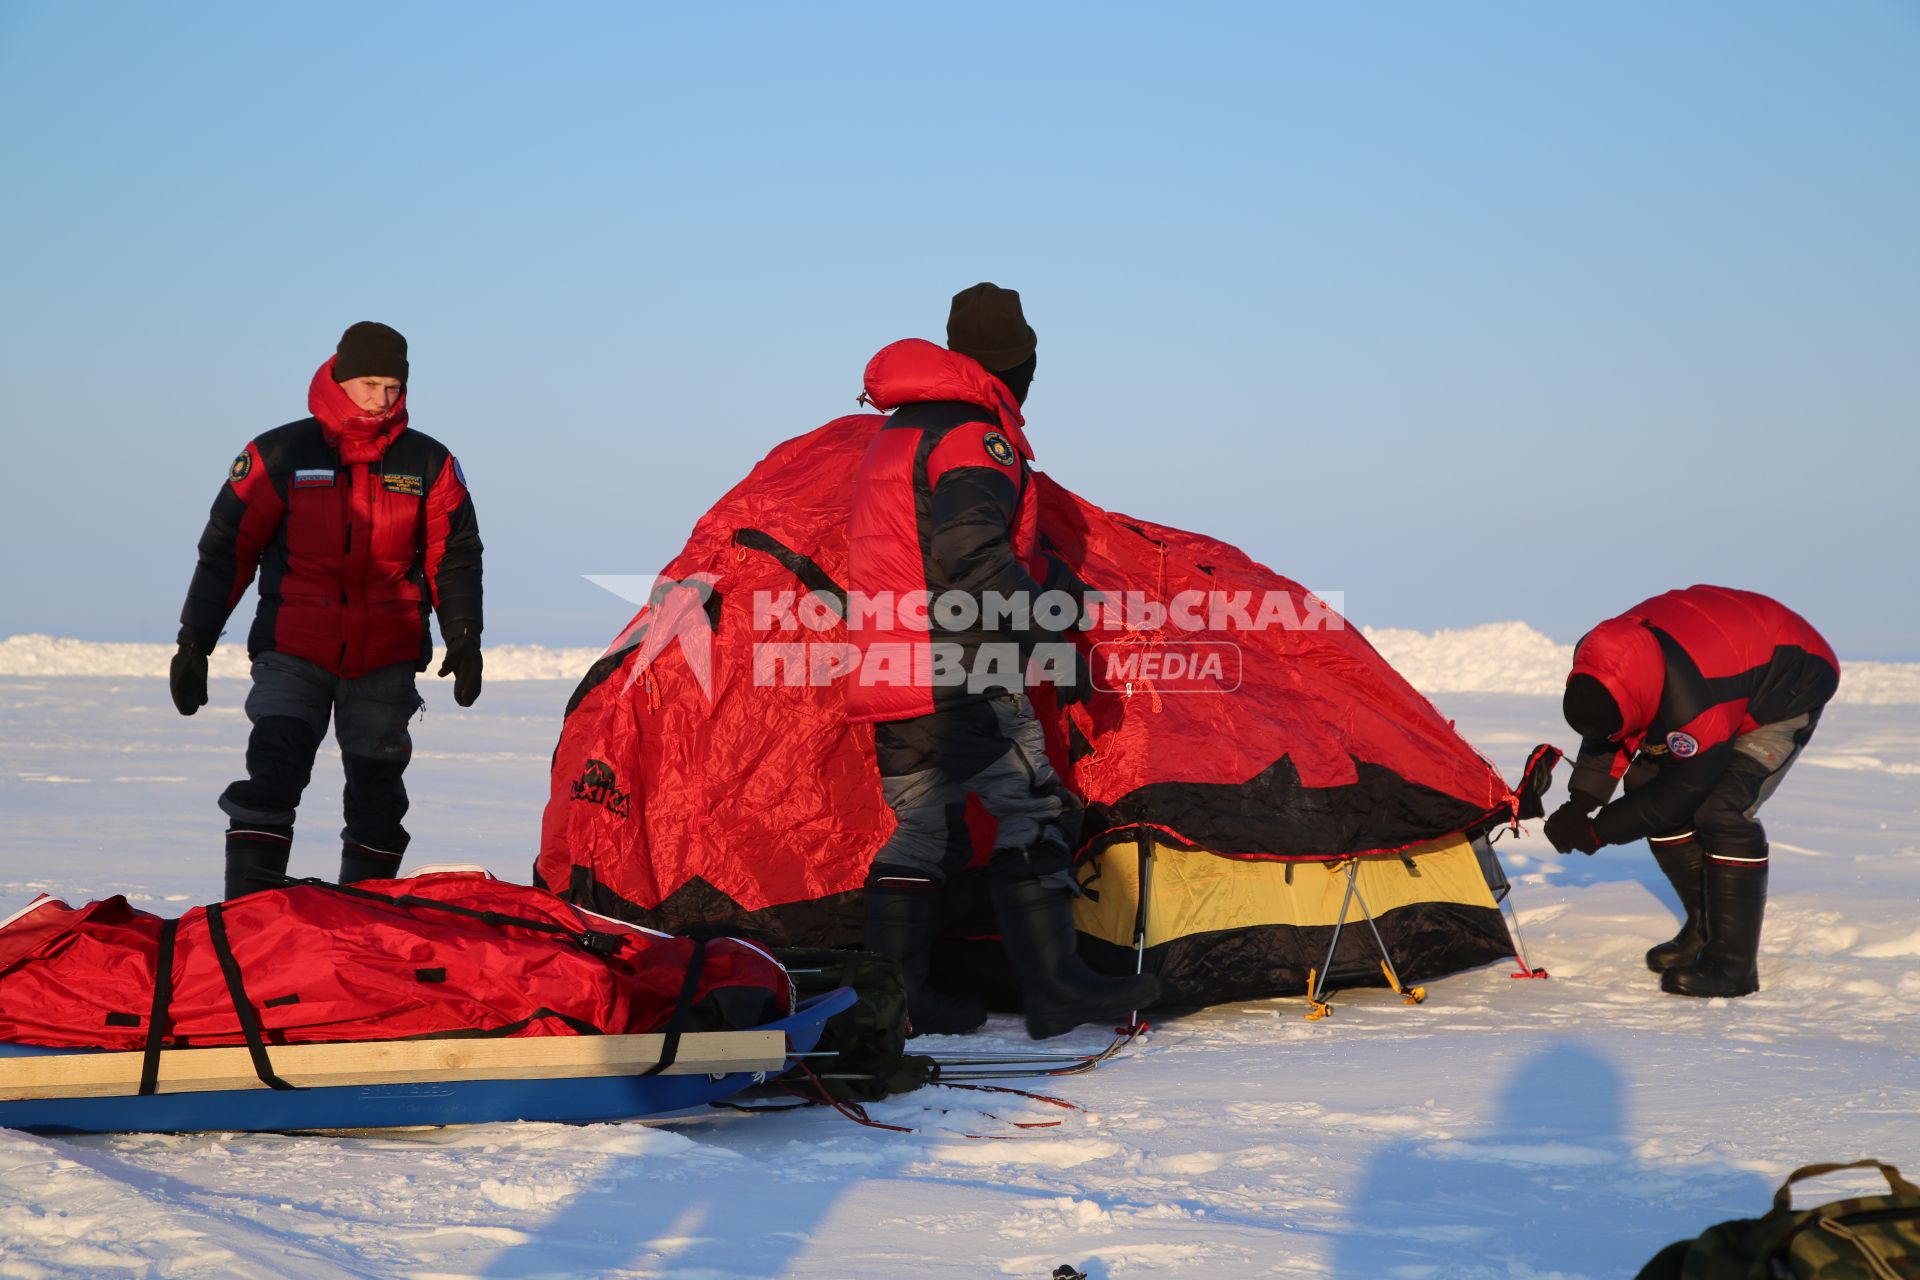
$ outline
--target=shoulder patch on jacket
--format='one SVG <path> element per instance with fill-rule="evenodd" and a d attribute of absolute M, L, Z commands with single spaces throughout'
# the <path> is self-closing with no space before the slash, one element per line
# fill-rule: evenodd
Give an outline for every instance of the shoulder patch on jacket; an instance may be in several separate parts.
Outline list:
<path fill-rule="evenodd" d="M 243 450 L 230 465 L 228 478 L 230 482 L 237 483 L 244 479 L 250 473 L 252 461 L 252 450 Z"/>
<path fill-rule="evenodd" d="M 969 470 L 994 473 L 1006 479 L 1017 488 L 1023 483 L 1023 461 L 1007 435 L 989 424 L 976 421 L 961 424 L 943 432 L 926 457 L 926 481 L 935 489 L 953 472 Z"/>
<path fill-rule="evenodd" d="M 1699 743 L 1694 737 L 1684 732 L 1677 731 L 1667 734 L 1666 746 L 1669 753 L 1676 758 L 1684 759 L 1694 756 L 1699 750 Z"/>
<path fill-rule="evenodd" d="M 457 456 L 451 456 L 450 460 L 453 470 L 455 478 L 463 488 L 469 487 L 464 475 L 464 472 Z"/>

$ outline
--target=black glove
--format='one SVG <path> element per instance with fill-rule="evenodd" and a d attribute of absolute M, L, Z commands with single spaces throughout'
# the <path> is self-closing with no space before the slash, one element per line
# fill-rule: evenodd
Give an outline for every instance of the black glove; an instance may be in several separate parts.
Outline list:
<path fill-rule="evenodd" d="M 443 678 L 451 674 L 455 679 L 454 695 L 456 703 L 462 707 L 469 707 L 478 699 L 482 684 L 483 661 L 478 630 L 469 626 L 457 626 L 453 634 L 446 637 L 446 653 L 437 674 Z"/>
<path fill-rule="evenodd" d="M 1556 851 L 1564 855 L 1576 850 L 1589 855 L 1595 853 L 1602 843 L 1586 810 L 1582 809 L 1578 801 L 1569 801 L 1548 817 L 1544 825 L 1544 834 Z"/>
<path fill-rule="evenodd" d="M 192 643 L 182 641 L 171 661 L 169 676 L 169 688 L 172 700 L 181 715 L 190 716 L 208 703 L 208 656 Z"/>
<path fill-rule="evenodd" d="M 1562 808 L 1577 808 L 1582 814 L 1590 814 L 1604 806 L 1606 800 L 1583 791 L 1569 784 L 1566 802 Z"/>
<path fill-rule="evenodd" d="M 1048 562 L 1048 570 L 1042 591 L 1063 591 L 1072 597 L 1076 605 L 1084 615 L 1088 602 L 1096 602 L 1102 599 L 1101 593 L 1097 592 L 1078 576 L 1062 557 L 1051 551 L 1043 551 L 1043 556 Z"/>
<path fill-rule="evenodd" d="M 1060 673 L 1061 678 L 1054 682 L 1056 704 L 1062 710 L 1088 701 L 1094 691 L 1091 670 L 1086 660 L 1077 647 L 1070 644 L 1063 637 L 1058 643 L 1063 644 L 1071 655 L 1071 669 Z"/>

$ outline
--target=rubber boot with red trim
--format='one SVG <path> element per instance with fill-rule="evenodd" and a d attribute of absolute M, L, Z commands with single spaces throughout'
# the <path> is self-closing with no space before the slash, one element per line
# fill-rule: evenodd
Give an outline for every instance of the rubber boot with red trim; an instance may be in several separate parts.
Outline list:
<path fill-rule="evenodd" d="M 1704 903 L 1707 940 L 1699 956 L 1691 962 L 1674 966 L 1662 973 L 1661 989 L 1669 993 L 1704 998 L 1735 998 L 1759 991 L 1757 956 L 1766 901 L 1768 873 L 1766 861 L 1728 864 L 1709 855 L 1705 862 Z"/>
<path fill-rule="evenodd" d="M 875 866 L 866 881 L 865 951 L 888 956 L 900 963 L 906 985 L 910 1034 L 965 1034 L 978 1029 L 984 1023 L 987 1011 L 983 1002 L 971 997 L 949 995 L 933 989 L 927 980 L 941 884 L 929 877 L 905 870 Z"/>
<path fill-rule="evenodd" d="M 230 900 L 262 890 L 279 887 L 284 883 L 289 862 L 293 828 L 289 825 L 254 824 L 245 826 L 235 825 L 226 833 L 224 899 Z"/>
<path fill-rule="evenodd" d="M 1161 982 L 1151 974 L 1107 977 L 1087 967 L 1077 953 L 1077 935 L 1065 873 L 1041 876 L 993 876 L 990 881 L 991 899 L 1004 944 L 1025 997 L 1025 1019 L 1030 1037 L 1039 1040 L 1061 1035 L 1085 1023 L 1119 1024 L 1161 998 Z"/>
<path fill-rule="evenodd" d="M 1660 973 L 1698 957 L 1706 941 L 1703 902 L 1703 858 L 1697 839 L 1689 832 L 1683 835 L 1651 838 L 1649 843 L 1656 862 L 1676 893 L 1685 914 L 1683 925 L 1675 937 L 1648 950 L 1645 958 L 1650 971 Z"/>
<path fill-rule="evenodd" d="M 404 853 L 385 851 L 347 838 L 343 843 L 341 864 L 338 883 L 347 884 L 368 880 L 397 878 Z"/>

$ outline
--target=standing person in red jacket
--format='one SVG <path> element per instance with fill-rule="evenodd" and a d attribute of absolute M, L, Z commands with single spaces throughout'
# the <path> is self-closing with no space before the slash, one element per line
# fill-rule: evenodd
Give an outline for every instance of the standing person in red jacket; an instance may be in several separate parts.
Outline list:
<path fill-rule="evenodd" d="M 1562 711 L 1583 740 L 1569 784 L 1570 799 L 1546 821 L 1546 837 L 1562 853 L 1646 839 L 1687 913 L 1678 936 L 1648 951 L 1647 960 L 1668 993 L 1705 997 L 1738 997 L 1758 990 L 1757 954 L 1767 891 L 1769 846 L 1756 815 L 1812 735 L 1839 682 L 1839 665 L 1828 643 L 1801 616 L 1761 594 L 1703 585 L 1664 593 L 1598 625 L 1580 641 L 1566 688 Z M 1624 778 L 1625 796 L 1611 801 L 1616 782 Z"/>
<path fill-rule="evenodd" d="M 287 872 L 295 813 L 331 717 L 345 774 L 341 883 L 396 875 L 410 836 L 400 823 L 409 806 L 402 776 L 412 752 L 408 723 L 421 706 L 414 679 L 432 660 L 428 610 L 436 610 L 447 649 L 440 676 L 455 675 L 455 701 L 469 707 L 481 689 L 482 550 L 473 504 L 458 463 L 441 443 L 407 426 L 407 342 L 384 323 L 352 325 L 311 381 L 307 417 L 260 435 L 234 460 L 199 543 L 199 558 L 187 595 L 170 683 L 176 708 L 188 716 L 207 703 L 207 661 L 232 611 L 259 570 L 259 604 L 248 642 L 254 684 L 245 705 L 252 728 L 246 755 L 247 777 L 228 786 L 218 802 L 231 821 L 226 839 L 226 898 L 272 886 Z"/>
<path fill-rule="evenodd" d="M 863 655 L 862 675 L 848 697 L 851 718 L 873 724 L 884 797 L 899 821 L 866 878 L 866 948 L 902 961 L 916 1032 L 972 1031 L 986 1016 L 980 1001 L 940 994 L 926 982 L 938 893 L 972 853 L 963 817 L 970 793 L 999 823 L 988 876 L 996 917 L 1026 999 L 1026 1025 L 1035 1039 L 1064 1033 L 1082 1022 L 1118 1019 L 1157 1000 L 1159 984 L 1151 975 L 1117 979 L 1097 975 L 1077 958 L 1070 872 L 1079 804 L 1054 773 L 1026 691 L 1028 665 L 1040 645 L 1064 701 L 1086 697 L 1085 675 L 1063 635 L 1045 645 L 1038 620 L 1044 593 L 1057 590 L 1073 616 L 1085 589 L 1061 561 L 1037 555 L 1037 511 L 1022 409 L 1036 366 L 1036 339 L 1015 292 L 982 282 L 952 299 L 947 350 L 914 338 L 879 351 L 865 370 L 866 401 L 892 415 L 867 450 L 857 477 L 850 529 L 850 596 L 890 604 L 873 619 L 849 616 L 850 636 Z"/>

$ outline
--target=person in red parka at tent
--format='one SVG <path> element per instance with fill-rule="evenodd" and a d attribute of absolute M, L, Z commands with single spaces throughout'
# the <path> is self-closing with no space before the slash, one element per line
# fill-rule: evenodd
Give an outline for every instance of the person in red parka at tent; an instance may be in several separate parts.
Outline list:
<path fill-rule="evenodd" d="M 1078 958 L 1070 872 L 1079 804 L 1053 771 L 1026 691 L 1030 666 L 1069 702 L 1088 695 L 1087 676 L 1068 639 L 1042 640 L 1042 596 L 1058 590 L 1076 619 L 1087 589 L 1059 559 L 1037 555 L 1037 507 L 1021 410 L 1036 367 L 1036 339 L 1016 292 L 983 282 L 953 297 L 946 350 L 917 338 L 896 342 L 875 355 L 866 369 L 864 400 L 892 414 L 864 456 L 855 484 L 849 555 L 850 595 L 893 604 L 876 619 L 849 616 L 849 635 L 862 654 L 862 669 L 847 702 L 852 720 L 874 724 L 883 795 L 898 820 L 895 832 L 877 852 L 867 878 L 865 947 L 902 961 L 915 1032 L 969 1032 L 985 1019 L 980 1001 L 938 993 L 927 982 L 937 894 L 972 853 L 963 818 L 969 794 L 977 797 L 998 824 L 988 875 L 996 919 L 1025 997 L 1027 1028 L 1035 1039 L 1062 1034 L 1083 1022 L 1118 1019 L 1157 1000 L 1160 986 L 1151 974 L 1115 979 L 1096 974 Z"/>
<path fill-rule="evenodd" d="M 1583 738 L 1569 782 L 1569 800 L 1545 822 L 1546 838 L 1562 853 L 1646 839 L 1686 912 L 1678 936 L 1649 950 L 1646 959 L 1668 993 L 1705 997 L 1740 997 L 1759 990 L 1757 955 L 1767 890 L 1770 846 L 1756 815 L 1811 737 L 1839 682 L 1839 665 L 1828 643 L 1799 615 L 1765 595 L 1702 584 L 1662 594 L 1596 626 L 1578 644 L 1563 700 L 1564 718 Z M 1610 798 L 1622 778 L 1626 794 Z"/>
<path fill-rule="evenodd" d="M 433 656 L 427 611 L 436 610 L 447 651 L 439 675 L 453 674 L 458 705 L 471 706 L 482 688 L 482 550 L 474 508 L 458 463 L 441 443 L 409 427 L 405 393 L 409 369 L 405 338 L 384 323 L 353 324 L 310 382 L 307 417 L 261 435 L 233 460 L 199 543 L 199 559 L 187 593 L 170 681 L 172 700 L 184 716 L 207 704 L 207 661 L 232 611 L 259 570 L 259 604 L 248 641 L 254 683 L 244 706 L 252 727 L 246 754 L 247 777 L 228 786 L 218 802 L 227 816 L 225 897 L 279 884 L 288 866 L 295 813 L 330 718 L 343 757 L 345 819 L 340 882 L 395 876 L 410 836 L 401 823 L 409 805 L 402 777 L 412 752 L 408 723 L 423 704 L 414 684 Z"/>

